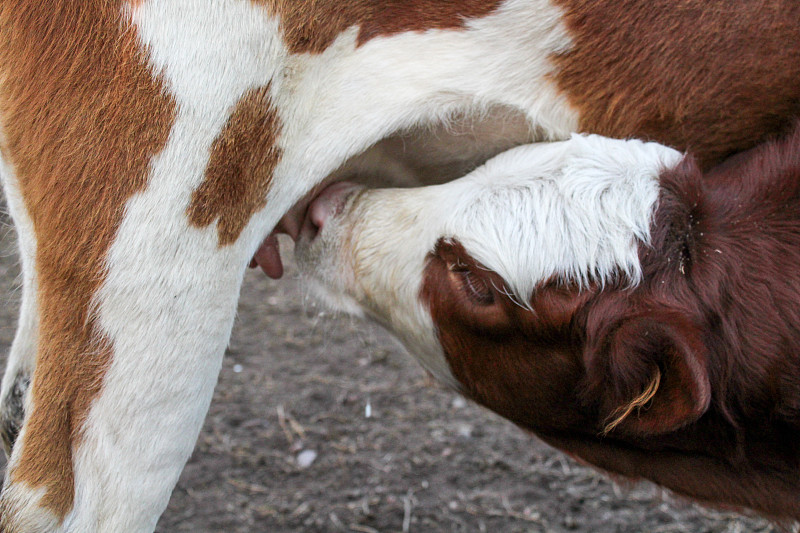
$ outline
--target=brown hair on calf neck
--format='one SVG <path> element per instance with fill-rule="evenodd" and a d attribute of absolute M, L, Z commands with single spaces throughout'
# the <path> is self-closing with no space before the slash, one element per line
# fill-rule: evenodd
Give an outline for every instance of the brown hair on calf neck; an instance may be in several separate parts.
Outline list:
<path fill-rule="evenodd" d="M 652 223 L 652 243 L 639 248 L 644 280 L 633 289 L 623 280 L 585 290 L 548 283 L 535 292 L 528 312 L 497 292 L 491 307 L 470 309 L 443 288 L 443 269 L 455 257 L 470 268 L 473 284 L 503 287 L 497 275 L 479 268 L 458 243 L 440 242 L 429 264 L 422 295 L 429 304 L 450 366 L 468 395 L 567 452 L 611 472 L 630 477 L 650 479 L 677 492 L 705 502 L 751 508 L 777 519 L 800 519 L 800 193 L 800 129 L 786 141 L 770 143 L 734 157 L 704 174 L 690 157 L 661 176 L 661 195 Z"/>

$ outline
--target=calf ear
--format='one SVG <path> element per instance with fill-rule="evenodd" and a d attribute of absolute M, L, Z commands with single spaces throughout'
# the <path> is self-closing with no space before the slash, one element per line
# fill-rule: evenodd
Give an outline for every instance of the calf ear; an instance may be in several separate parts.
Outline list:
<path fill-rule="evenodd" d="M 604 434 L 611 433 L 635 436 L 645 436 L 667 433 L 695 421 L 705 413 L 710 401 L 711 391 L 706 364 L 706 350 L 697 328 L 681 315 L 673 311 L 651 310 L 624 318 L 606 326 L 587 332 L 586 375 L 582 396 L 588 404 L 598 406 L 599 423 Z"/>

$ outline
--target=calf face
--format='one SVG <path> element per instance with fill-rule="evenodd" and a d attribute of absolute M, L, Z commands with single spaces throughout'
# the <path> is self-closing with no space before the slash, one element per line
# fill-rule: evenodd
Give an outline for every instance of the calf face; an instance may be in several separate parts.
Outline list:
<path fill-rule="evenodd" d="M 428 370 L 463 393 L 562 449 L 607 470 L 631 477 L 645 477 L 698 500 L 748 507 L 779 518 L 800 517 L 797 483 L 800 392 L 796 301 L 800 296 L 800 226 L 796 212 L 800 174 L 795 155 L 798 137 L 739 156 L 703 176 L 692 160 L 660 145 L 577 136 L 566 142 L 517 148 L 500 155 L 463 179 L 436 187 L 402 190 L 366 190 L 341 186 L 322 194 L 313 204 L 297 249 L 301 267 L 333 306 L 376 319 L 400 337 Z"/>

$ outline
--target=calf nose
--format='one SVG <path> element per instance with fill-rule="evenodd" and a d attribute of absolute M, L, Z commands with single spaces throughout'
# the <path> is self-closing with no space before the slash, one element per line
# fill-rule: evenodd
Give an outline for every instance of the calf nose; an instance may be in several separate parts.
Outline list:
<path fill-rule="evenodd" d="M 311 202 L 308 209 L 306 219 L 302 231 L 303 238 L 313 239 L 329 220 L 340 212 L 348 196 L 354 191 L 362 187 L 349 182 L 338 182 L 326 188 L 316 197 Z"/>

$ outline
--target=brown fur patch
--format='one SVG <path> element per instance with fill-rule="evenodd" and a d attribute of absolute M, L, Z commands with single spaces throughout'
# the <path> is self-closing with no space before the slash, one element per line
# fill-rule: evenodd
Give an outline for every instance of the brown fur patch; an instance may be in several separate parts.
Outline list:
<path fill-rule="evenodd" d="M 101 388 L 104 374 L 112 356 L 112 346 L 98 335 L 89 311 L 90 299 L 104 280 L 104 260 L 123 214 L 124 201 L 146 186 L 149 160 L 165 145 L 175 115 L 175 106 L 149 68 L 139 46 L 134 29 L 123 22 L 121 1 L 43 2 L 39 0 L 9 0 L 0 4 L 0 69 L 3 75 L 0 97 L 0 113 L 6 141 L 4 153 L 13 165 L 37 236 L 38 301 L 40 318 L 37 366 L 31 387 L 33 408 L 27 417 L 21 455 L 10 476 L 13 482 L 47 490 L 40 504 L 62 519 L 73 505 L 74 485 L 72 453 L 79 440 L 88 409 Z"/>
<path fill-rule="evenodd" d="M 429 307 L 447 363 L 466 394 L 477 402 L 526 428 L 588 426 L 590 421 L 569 402 L 575 398 L 569 389 L 560 384 L 576 382 L 581 378 L 582 370 L 573 340 L 570 323 L 575 308 L 589 298 L 590 294 L 580 294 L 554 286 L 542 288 L 545 299 L 531 301 L 536 312 L 532 313 L 512 301 L 501 277 L 477 263 L 458 242 L 439 240 L 424 272 L 420 300 Z M 466 297 L 467 287 L 448 266 L 453 264 L 461 266 L 455 273 L 468 271 L 472 277 L 470 285 L 481 284 L 493 293 L 491 300 Z M 546 376 L 553 386 L 532 386 L 538 376 Z"/>
<path fill-rule="evenodd" d="M 270 102 L 269 85 L 248 91 L 239 101 L 222 131 L 213 144 L 204 182 L 194 192 L 186 214 L 193 225 L 203 227 L 217 221 L 218 238 L 220 246 L 234 243 L 254 213 L 266 206 L 266 196 L 270 187 L 274 170 L 281 157 L 281 151 L 275 144 L 280 127 L 276 111 Z"/>
<path fill-rule="evenodd" d="M 376 37 L 412 31 L 420 32 L 435 29 L 461 29 L 469 19 L 483 17 L 491 13 L 501 4 L 503 0 L 463 0 L 459 1 L 423 0 L 388 0 L 379 2 L 374 0 L 320 0 L 309 2 L 299 2 L 295 0 L 253 0 L 259 3 L 266 4 L 271 11 L 280 17 L 284 39 L 291 53 L 321 53 L 333 42 L 340 33 L 352 26 L 359 26 L 358 46 Z"/>
<path fill-rule="evenodd" d="M 790 131 L 794 117 L 800 115 L 800 24 L 800 4 L 794 0 L 762 0 L 742 2 L 725 2 L 702 0 L 671 1 L 555 0 L 564 10 L 566 25 L 574 43 L 571 50 L 555 58 L 557 84 L 580 112 L 580 130 L 619 138 L 634 137 L 650 139 L 685 150 L 690 149 L 705 168 L 728 154 L 748 148 L 777 133 Z"/>

